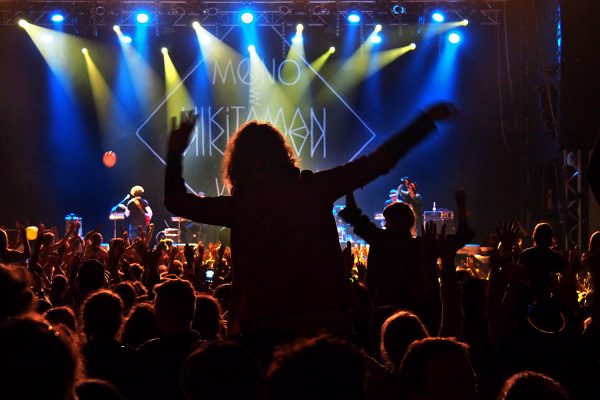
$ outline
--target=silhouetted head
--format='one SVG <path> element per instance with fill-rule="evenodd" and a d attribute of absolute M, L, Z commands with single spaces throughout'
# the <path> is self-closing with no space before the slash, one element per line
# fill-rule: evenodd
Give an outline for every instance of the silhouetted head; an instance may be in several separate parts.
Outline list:
<path fill-rule="evenodd" d="M 245 399 L 249 400 L 261 398 L 263 379 L 258 363 L 250 353 L 239 344 L 234 342 L 227 342 L 216 341 L 208 342 L 189 356 L 183 366 L 181 373 L 181 384 L 187 400 L 234 400 Z"/>
<path fill-rule="evenodd" d="M 228 143 L 223 162 L 223 179 L 232 192 L 245 189 L 261 178 L 267 177 L 271 178 L 278 177 L 293 177 L 297 172 L 297 160 L 291 148 L 280 131 L 271 124 L 254 121 L 250 121 L 241 126 Z"/>
<path fill-rule="evenodd" d="M 550 224 L 546 223 L 538 223 L 535 227 L 533 233 L 533 240 L 537 246 L 542 247 L 548 248 L 552 245 L 552 241 L 554 234 L 553 230 Z"/>
<path fill-rule="evenodd" d="M 102 244 L 103 238 L 101 234 L 97 232 L 96 232 L 92 234 L 90 238 L 91 244 L 96 247 L 98 247 Z"/>
<path fill-rule="evenodd" d="M 409 232 L 415 222 L 415 216 L 413 210 L 407 203 L 397 202 L 387 206 L 383 211 L 383 215 L 385 219 L 386 228 L 399 232 Z"/>
<path fill-rule="evenodd" d="M 121 298 L 123 305 L 123 313 L 124 315 L 128 314 L 132 307 L 134 306 L 136 298 L 136 294 L 135 289 L 130 282 L 121 282 L 114 286 L 112 290 Z"/>
<path fill-rule="evenodd" d="M 77 395 L 77 400 L 123 400 L 124 398 L 117 388 L 112 384 L 110 382 L 98 379 L 90 379 L 88 378 L 77 383 L 75 390 Z"/>
<path fill-rule="evenodd" d="M 300 340 L 290 345 L 282 347 L 275 352 L 273 362 L 269 369 L 269 400 L 279 400 L 334 399 L 357 400 L 365 399 L 364 378 L 364 355 L 348 343 L 339 339 L 326 336 L 322 336 L 317 338 Z"/>
<path fill-rule="evenodd" d="M 95 293 L 88 297 L 83 305 L 81 317 L 83 325 L 83 330 L 88 340 L 99 338 L 111 339 L 115 338 L 121 326 L 122 320 L 122 303 L 120 298 L 114 293 L 110 291 L 104 290 Z"/>
<path fill-rule="evenodd" d="M 141 303 L 134 307 L 123 325 L 123 328 L 121 336 L 121 343 L 134 347 L 138 347 L 148 340 L 159 337 L 158 327 L 153 306 L 148 303 Z"/>
<path fill-rule="evenodd" d="M 409 311 L 398 311 L 387 319 L 384 323 L 381 329 L 381 346 L 380 351 L 383 359 L 393 370 L 397 370 L 399 365 L 409 346 L 413 341 L 429 337 L 428 331 L 418 316 Z"/>
<path fill-rule="evenodd" d="M 14 318 L 0 325 L 0 397 L 4 399 L 61 399 L 70 400 L 74 398 L 74 384 L 80 373 L 80 363 L 78 354 L 69 336 L 65 334 L 58 329 L 44 322 L 39 318 L 28 316 L 29 317 Z"/>
<path fill-rule="evenodd" d="M 36 299 L 34 294 L 30 287 L 31 285 L 29 274 L 27 270 L 21 267 L 6 267 L 0 264 L 0 322 L 7 318 L 25 314 L 33 309 L 35 305 Z"/>
<path fill-rule="evenodd" d="M 221 317 L 222 313 L 220 305 L 217 299 L 212 296 L 203 294 L 196 297 L 196 307 L 194 317 L 192 324 L 192 329 L 198 332 L 204 340 L 220 339 L 222 322 Z"/>
<path fill-rule="evenodd" d="M 430 400 L 475 400 L 479 398 L 477 390 L 475 376 L 469 358 L 467 345 L 452 338 L 436 338 L 427 338 L 413 342 L 402 360 L 398 375 L 399 398 L 403 400 L 413 399 Z"/>
<path fill-rule="evenodd" d="M 49 246 L 53 244 L 55 240 L 55 237 L 53 233 L 51 232 L 44 232 L 42 235 L 42 244 L 45 246 Z"/>
<path fill-rule="evenodd" d="M 195 304 L 196 300 L 194 290 L 189 281 L 178 279 L 170 279 L 155 287 L 156 298 L 154 308 L 159 329 L 162 335 L 166 335 L 190 330 L 195 308 Z"/>
<path fill-rule="evenodd" d="M 109 249 L 113 249 L 121 251 L 124 251 L 125 249 L 125 241 L 121 238 L 111 238 L 109 242 Z"/>
<path fill-rule="evenodd" d="M 534 371 L 524 371 L 516 374 L 507 379 L 502 389 L 498 399 L 501 400 L 529 400 L 533 399 L 556 400 L 568 400 L 568 396 L 565 390 L 560 383 L 545 375 Z"/>
<path fill-rule="evenodd" d="M 70 329 L 73 333 L 77 332 L 77 320 L 73 311 L 70 307 L 66 306 L 61 306 L 52 308 L 45 312 L 44 317 L 48 323 L 52 325 L 56 325 L 61 324 Z"/>
<path fill-rule="evenodd" d="M 141 197 L 144 192 L 144 188 L 138 185 L 134 186 L 133 186 L 130 191 L 130 194 L 135 197 Z"/>
<path fill-rule="evenodd" d="M 99 261 L 94 259 L 90 259 L 82 263 L 77 274 L 76 281 L 78 290 L 82 299 L 84 299 L 88 294 L 101 289 L 104 287 L 106 282 L 104 273 L 105 271 L 104 265 Z"/>
<path fill-rule="evenodd" d="M 66 277 L 65 276 L 61 274 L 56 274 L 58 275 L 53 276 L 51 284 L 51 293 L 57 295 L 61 295 L 65 293 L 68 287 L 68 281 Z"/>

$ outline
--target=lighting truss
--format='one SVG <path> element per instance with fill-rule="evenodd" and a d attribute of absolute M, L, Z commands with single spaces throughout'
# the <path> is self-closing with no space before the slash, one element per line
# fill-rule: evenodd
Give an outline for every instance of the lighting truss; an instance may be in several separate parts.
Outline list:
<path fill-rule="evenodd" d="M 242 9 L 250 8 L 255 13 L 255 25 L 276 27 L 285 26 L 294 26 L 301 17 L 305 26 L 328 26 L 347 23 L 345 17 L 351 11 L 359 11 L 362 15 L 362 25 L 373 26 L 379 23 L 387 25 L 408 25 L 429 12 L 433 8 L 442 8 L 450 20 L 469 19 L 471 24 L 498 25 L 502 4 L 509 0 L 455 0 L 451 1 L 421 0 L 388 1 L 384 0 L 319 0 L 243 1 L 163 0 L 73 0 L 67 1 L 45 0 L 0 0 L 0 26 L 17 24 L 19 19 L 24 18 L 37 25 L 51 26 L 50 13 L 59 10 L 65 14 L 64 26 L 87 24 L 97 27 L 118 24 L 122 26 L 132 26 L 136 24 L 135 15 L 140 9 L 151 13 L 151 25 L 169 27 L 189 26 L 192 21 L 197 21 L 206 26 L 216 26 L 229 27 L 240 25 L 239 14 Z M 392 12 L 393 5 L 400 5 L 405 12 L 399 13 Z"/>

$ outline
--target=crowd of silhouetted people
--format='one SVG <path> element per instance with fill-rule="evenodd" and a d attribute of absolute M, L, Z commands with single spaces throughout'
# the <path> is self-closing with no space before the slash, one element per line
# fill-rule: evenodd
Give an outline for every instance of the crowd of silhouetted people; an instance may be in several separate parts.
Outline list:
<path fill-rule="evenodd" d="M 356 202 L 351 192 L 390 170 L 398 159 L 433 131 L 436 122 L 452 117 L 452 107 L 442 104 L 431 108 L 372 153 L 342 166 L 319 172 L 302 171 L 283 135 L 269 124 L 251 122 L 242 126 L 229 142 L 224 163 L 224 179 L 232 195 L 200 198 L 186 192 L 182 174 L 182 157 L 196 118 L 188 115 L 170 135 L 165 182 L 165 206 L 176 214 L 197 221 L 231 228 L 231 247 L 216 243 L 178 245 L 168 240 L 153 243 L 152 227 L 140 227 L 135 240 L 125 230 L 104 249 L 102 233 L 93 230 L 81 237 L 77 222 L 64 234 L 40 224 L 36 240 L 27 240 L 24 226 L 18 226 L 14 235 L 0 229 L 0 399 L 257 399 L 455 400 L 486 399 L 600 399 L 600 310 L 593 298 L 600 274 L 600 232 L 593 233 L 584 252 L 560 247 L 550 224 L 541 222 L 528 234 L 514 220 L 490 226 L 490 232 L 479 232 L 487 250 L 462 264 L 456 254 L 475 237 L 467 219 L 467 193 L 456 190 L 456 230 L 428 223 L 413 237 L 415 216 L 410 206 L 399 201 L 384 209 L 385 230 L 372 223 Z M 367 258 L 350 245 L 340 246 L 331 209 L 334 201 L 345 195 L 347 205 L 341 215 L 370 246 Z"/>

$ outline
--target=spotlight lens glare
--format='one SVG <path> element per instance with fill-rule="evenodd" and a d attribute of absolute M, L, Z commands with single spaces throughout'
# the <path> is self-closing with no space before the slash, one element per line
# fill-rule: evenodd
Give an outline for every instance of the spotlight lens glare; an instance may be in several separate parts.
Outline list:
<path fill-rule="evenodd" d="M 255 53 L 256 51 L 256 49 L 254 45 L 249 45 L 248 47 L 248 51 L 251 53 Z"/>
<path fill-rule="evenodd" d="M 329 53 L 335 53 L 336 50 L 334 46 L 331 46 L 329 49 Z"/>
<path fill-rule="evenodd" d="M 382 30 L 382 26 L 381 24 L 377 24 L 374 29 L 375 32 L 380 32 Z"/>
<path fill-rule="evenodd" d="M 132 38 L 130 36 L 124 35 L 120 37 L 120 41 L 125 44 L 129 44 L 132 43 Z"/>
<path fill-rule="evenodd" d="M 371 43 L 376 44 L 378 44 L 382 42 L 382 37 L 380 35 L 374 34 L 376 35 L 372 35 L 370 38 Z"/>
<path fill-rule="evenodd" d="M 114 24 L 113 29 L 116 33 L 118 33 L 122 30 L 120 30 L 120 26 L 119 25 L 115 25 Z"/>
<path fill-rule="evenodd" d="M 136 14 L 136 19 L 138 23 L 143 24 L 147 23 L 149 20 L 149 15 L 145 12 L 140 12 Z"/>
<path fill-rule="evenodd" d="M 409 46 L 409 47 L 411 50 L 415 50 L 417 46 L 416 45 L 415 43 L 411 43 Z"/>
<path fill-rule="evenodd" d="M 83 54 L 87 54 L 88 53 L 88 49 L 86 48 L 82 48 L 82 50 L 81 50 Z"/>
<path fill-rule="evenodd" d="M 243 23 L 248 24 L 252 23 L 254 20 L 254 14 L 250 12 L 245 12 L 241 14 L 241 20 Z"/>
<path fill-rule="evenodd" d="M 28 26 L 28 22 L 25 20 L 24 19 L 20 19 L 18 23 L 19 25 L 20 26 L 24 28 L 24 27 Z"/>
<path fill-rule="evenodd" d="M 462 22 L 463 27 L 464 26 L 467 26 L 469 23 L 468 19 L 464 19 Z"/>
<path fill-rule="evenodd" d="M 360 22 L 361 20 L 361 15 L 355 12 L 351 12 L 353 13 L 348 14 L 347 18 L 348 22 L 355 24 Z"/>
<path fill-rule="evenodd" d="M 436 12 L 432 14 L 432 20 L 439 23 L 443 22 L 445 19 L 444 15 L 443 14 L 439 12 Z"/>
<path fill-rule="evenodd" d="M 63 15 L 59 13 L 53 13 L 51 17 L 51 21 L 57 23 L 63 22 L 65 18 L 64 15 Z"/>
<path fill-rule="evenodd" d="M 192 25 L 193 28 L 197 30 L 201 28 L 201 26 L 199 22 L 198 21 L 194 21 Z"/>
<path fill-rule="evenodd" d="M 163 54 L 167 54 L 168 52 L 168 48 L 164 47 L 163 48 L 162 46 L 161 51 Z"/>
<path fill-rule="evenodd" d="M 304 28 L 303 24 L 297 24 L 296 29 L 296 30 L 301 32 L 301 30 L 302 32 Z"/>
<path fill-rule="evenodd" d="M 458 44 L 461 40 L 461 36 L 457 33 L 453 32 L 448 35 L 448 41 L 452 44 Z"/>

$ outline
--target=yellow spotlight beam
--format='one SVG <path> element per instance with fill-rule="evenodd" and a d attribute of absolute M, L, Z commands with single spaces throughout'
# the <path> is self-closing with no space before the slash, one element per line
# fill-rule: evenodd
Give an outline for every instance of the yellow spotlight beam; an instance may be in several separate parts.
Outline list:
<path fill-rule="evenodd" d="M 205 59 L 205 67 L 208 79 L 212 84 L 212 94 L 214 102 L 218 104 L 243 104 L 247 99 L 244 92 L 239 90 L 239 77 L 236 70 L 237 66 L 242 62 L 243 58 L 240 54 L 208 31 L 199 22 L 194 22 L 192 26 L 196 32 L 202 55 Z"/>
<path fill-rule="evenodd" d="M 372 58 L 371 67 L 367 75 L 370 76 L 379 70 L 383 68 L 394 61 L 398 58 L 407 53 L 416 49 L 416 44 L 412 43 L 410 45 L 375 53 Z"/>
<path fill-rule="evenodd" d="M 335 52 L 335 47 L 331 47 L 328 50 L 312 62 L 311 65 L 315 71 L 320 72 L 323 67 L 327 61 Z"/>
<path fill-rule="evenodd" d="M 20 20 L 19 24 L 27 33 L 53 73 L 61 84 L 69 91 L 76 88 L 83 90 L 88 90 L 87 81 L 82 73 L 84 66 L 79 54 L 81 48 L 87 46 L 87 41 L 75 36 L 45 28 L 35 25 L 24 20 Z M 99 46 L 95 46 L 94 49 L 100 50 Z"/>
<path fill-rule="evenodd" d="M 113 98 L 111 90 L 109 86 L 93 60 L 87 48 L 82 49 L 85 60 L 91 87 L 95 108 L 99 123 L 103 132 L 107 131 L 108 122 L 111 118 L 110 111 L 111 102 Z"/>
<path fill-rule="evenodd" d="M 465 18 L 464 20 L 451 22 L 447 22 L 435 24 L 428 24 L 425 32 L 424 33 L 424 40 L 443 34 L 448 31 L 454 29 L 458 27 L 463 27 L 468 25 L 469 21 Z"/>
<path fill-rule="evenodd" d="M 292 104 L 296 106 L 301 104 L 308 108 L 312 107 L 313 101 L 308 90 L 309 86 L 315 75 L 305 63 L 305 48 L 302 35 L 304 28 L 302 24 L 297 24 L 296 33 L 292 41 L 291 45 L 279 74 L 280 86 L 285 85 L 285 92 L 287 93 Z"/>
<path fill-rule="evenodd" d="M 181 79 L 180 75 L 177 70 L 172 61 L 167 48 L 163 48 L 162 51 L 164 63 L 165 81 L 165 92 L 167 99 L 167 121 L 169 121 L 171 117 L 176 116 L 184 109 L 191 109 L 195 107 L 195 104 L 188 91 Z"/>
<path fill-rule="evenodd" d="M 334 75 L 332 81 L 332 86 L 342 95 L 347 93 L 355 87 L 366 78 L 369 72 L 369 67 L 372 54 L 373 43 L 371 41 L 372 36 L 378 34 L 381 30 L 381 26 L 377 25 L 373 31 L 352 55 L 345 61 Z M 318 96 L 321 102 L 326 103 L 332 99 L 332 94 L 330 90 L 322 89 Z"/>

